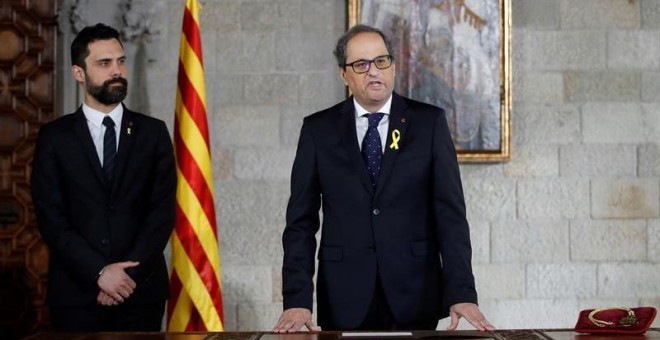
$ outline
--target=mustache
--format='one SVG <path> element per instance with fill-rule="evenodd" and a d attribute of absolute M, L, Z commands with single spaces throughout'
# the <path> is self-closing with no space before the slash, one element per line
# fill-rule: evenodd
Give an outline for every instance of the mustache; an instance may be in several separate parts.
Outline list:
<path fill-rule="evenodd" d="M 117 83 L 127 86 L 127 81 L 125 78 L 121 77 L 117 77 L 105 81 L 103 84 L 104 87 L 107 87 L 113 84 Z"/>

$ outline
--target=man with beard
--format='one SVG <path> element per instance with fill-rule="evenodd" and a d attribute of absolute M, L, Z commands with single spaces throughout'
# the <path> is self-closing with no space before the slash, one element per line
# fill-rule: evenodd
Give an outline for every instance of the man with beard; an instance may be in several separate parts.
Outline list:
<path fill-rule="evenodd" d="M 117 31 L 109 26 L 98 24 L 83 29 L 71 44 L 72 74 L 84 93 L 84 101 L 77 111 L 44 125 L 39 132 L 34 153 L 32 179 L 32 194 L 39 230 L 50 251 L 50 261 L 47 299 L 54 328 L 59 331 L 79 332 L 114 331 L 159 331 L 168 293 L 168 275 L 163 252 L 173 227 L 175 218 L 176 177 L 172 144 L 165 124 L 161 121 L 128 109 L 121 103 L 127 92 L 125 54 Z"/>

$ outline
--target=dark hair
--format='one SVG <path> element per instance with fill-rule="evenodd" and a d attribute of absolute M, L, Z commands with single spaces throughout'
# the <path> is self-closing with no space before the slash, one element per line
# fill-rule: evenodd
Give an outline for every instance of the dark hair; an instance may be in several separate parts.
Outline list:
<path fill-rule="evenodd" d="M 99 40 L 107 40 L 116 39 L 123 46 L 119 38 L 119 32 L 115 29 L 102 23 L 99 23 L 93 26 L 87 26 L 80 31 L 71 44 L 71 56 L 72 64 L 80 67 L 86 70 L 85 60 L 90 52 L 88 47 L 90 43 Z"/>
<path fill-rule="evenodd" d="M 339 67 L 345 67 L 346 62 L 347 58 L 347 46 L 349 41 L 355 36 L 361 33 L 376 33 L 380 35 L 384 42 L 386 46 L 388 54 L 394 59 L 392 42 L 390 38 L 381 30 L 377 28 L 365 25 L 360 24 L 352 27 L 339 38 L 334 52 L 333 52 Z"/>

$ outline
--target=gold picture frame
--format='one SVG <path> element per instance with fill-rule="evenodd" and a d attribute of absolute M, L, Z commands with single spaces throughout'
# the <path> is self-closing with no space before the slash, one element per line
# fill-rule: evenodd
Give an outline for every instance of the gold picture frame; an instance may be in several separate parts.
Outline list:
<path fill-rule="evenodd" d="M 511 61 L 510 52 L 511 10 L 510 0 L 423 0 L 419 1 L 399 0 L 347 0 L 347 24 L 349 28 L 357 24 L 365 24 L 380 28 L 394 40 L 397 73 L 395 91 L 401 95 L 443 107 L 447 113 L 447 118 L 460 162 L 503 162 L 510 158 Z"/>

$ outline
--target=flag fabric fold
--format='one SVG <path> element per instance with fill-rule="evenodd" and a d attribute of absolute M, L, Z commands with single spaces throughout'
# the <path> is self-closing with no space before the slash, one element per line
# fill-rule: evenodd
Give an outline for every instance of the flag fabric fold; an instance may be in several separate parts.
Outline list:
<path fill-rule="evenodd" d="M 184 11 L 178 69 L 178 78 L 174 127 L 174 143 L 177 172 L 177 190 L 176 225 L 171 238 L 172 258 L 172 271 L 170 277 L 171 298 L 168 303 L 167 331 L 223 331 L 223 316 L 221 272 L 214 201 L 212 169 L 210 154 L 210 143 L 206 109 L 206 101 L 198 0 L 186 0 L 186 6 Z"/>

